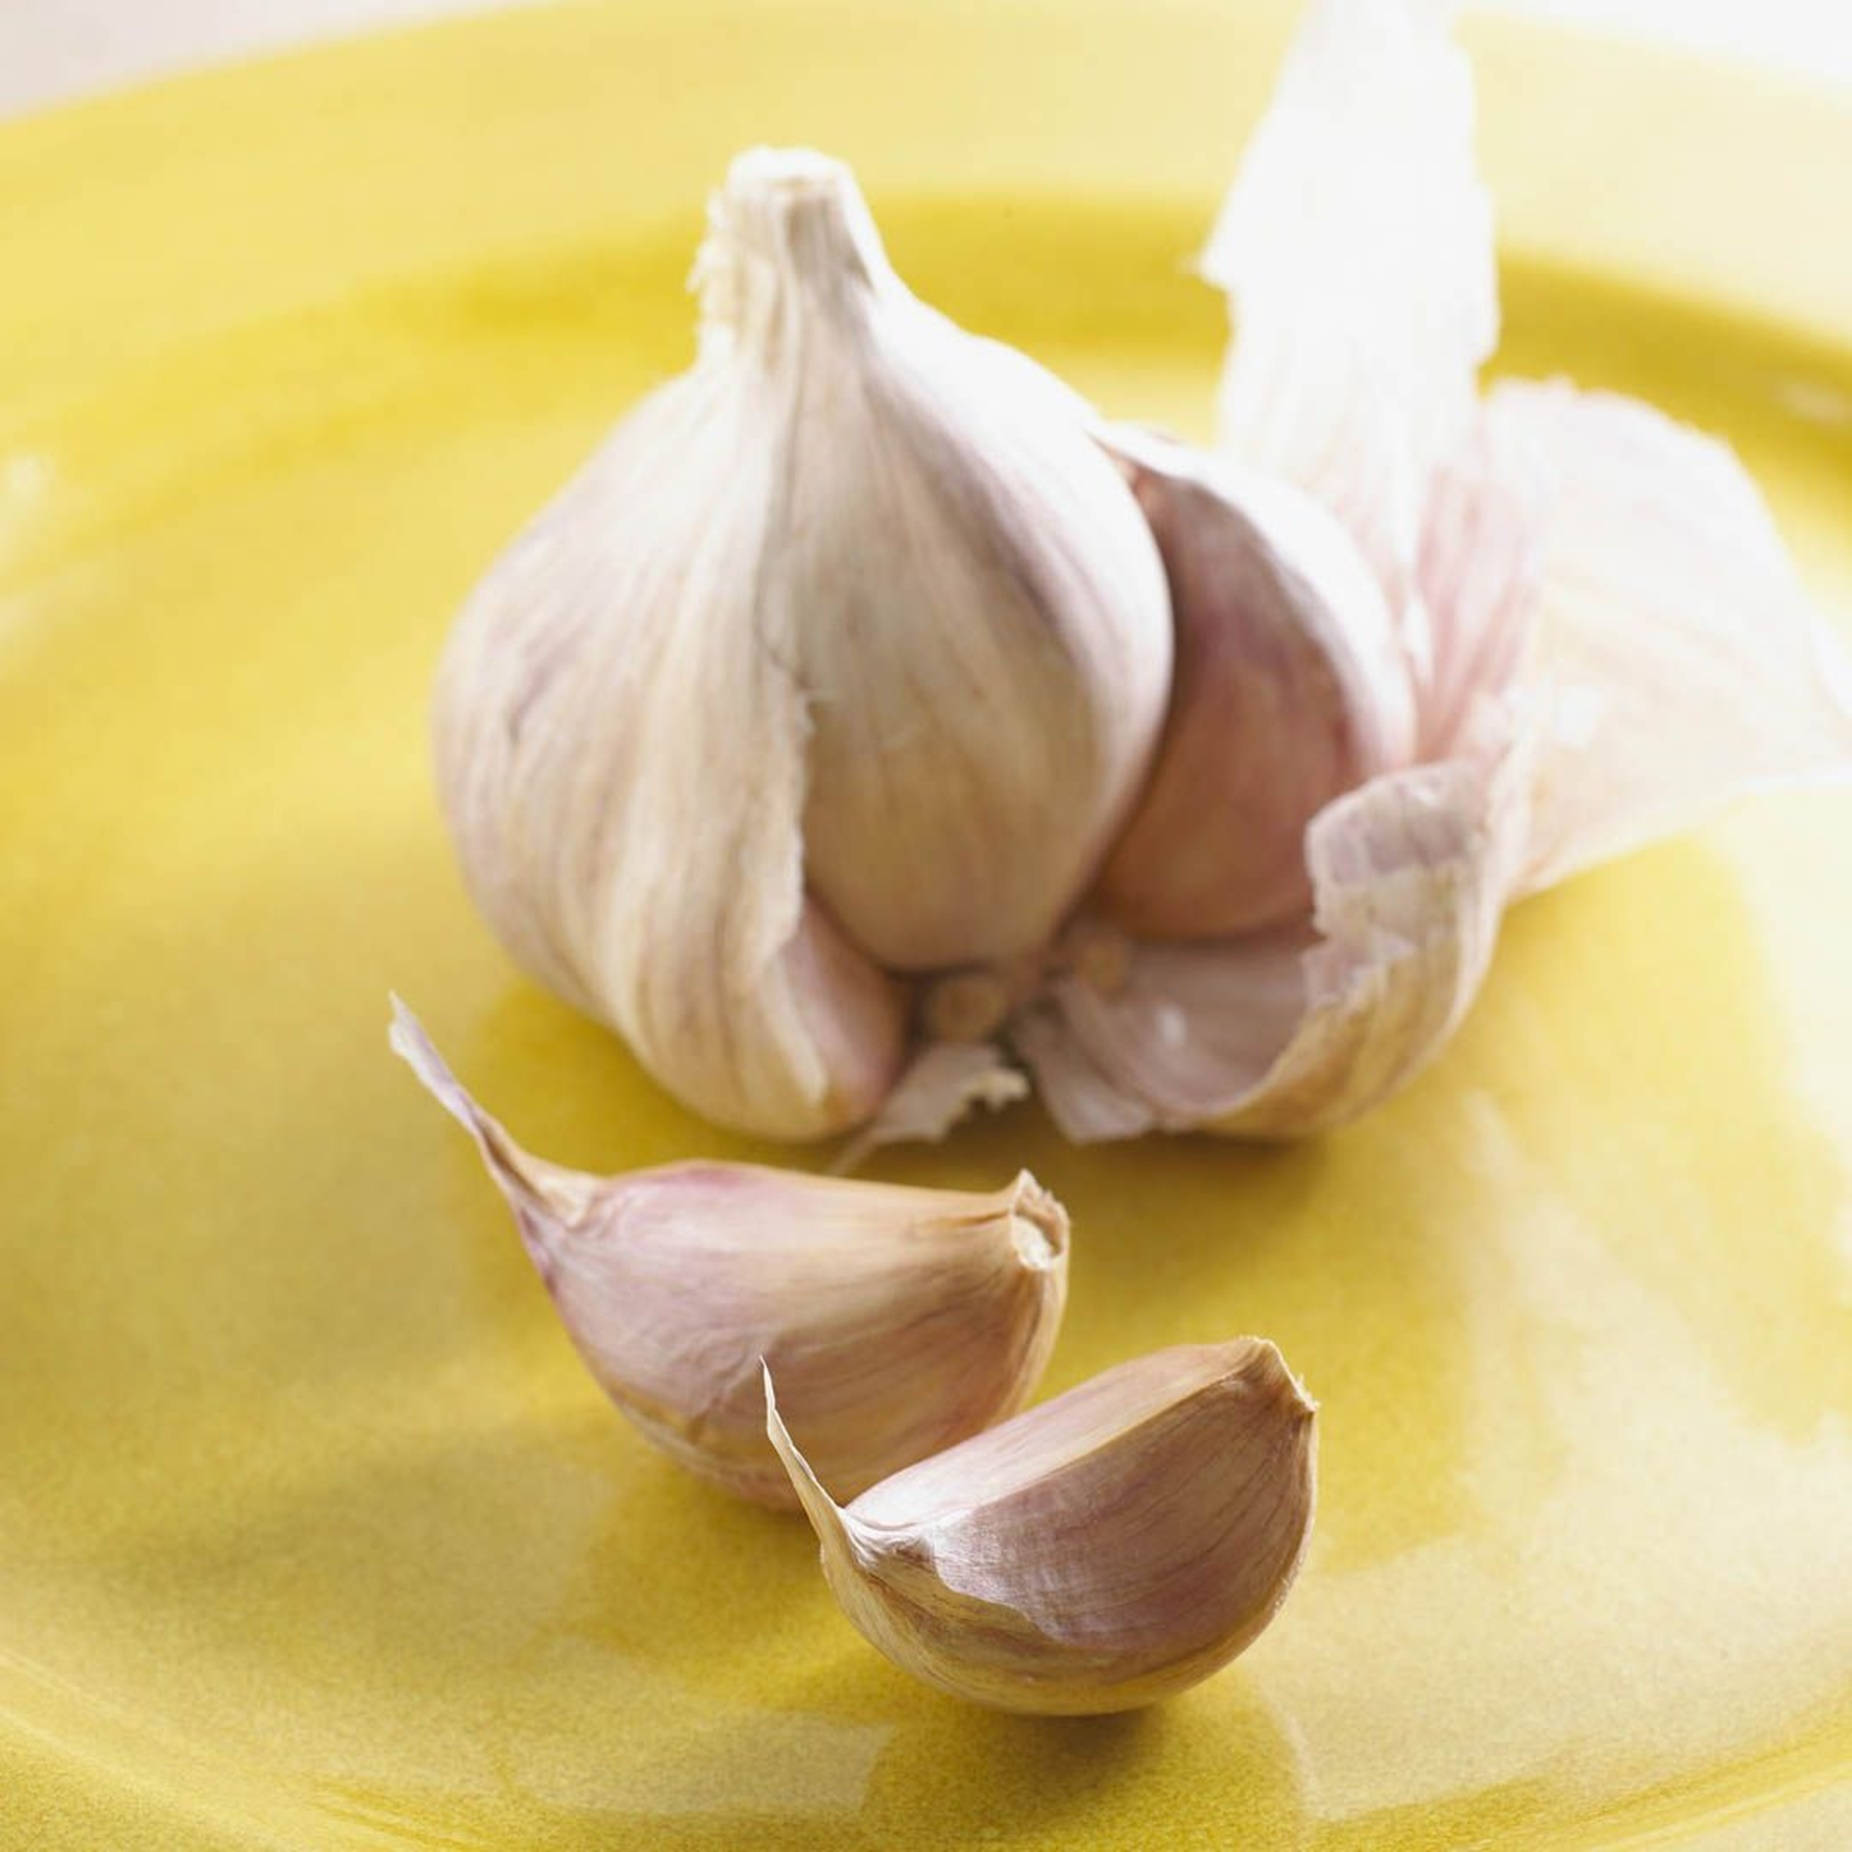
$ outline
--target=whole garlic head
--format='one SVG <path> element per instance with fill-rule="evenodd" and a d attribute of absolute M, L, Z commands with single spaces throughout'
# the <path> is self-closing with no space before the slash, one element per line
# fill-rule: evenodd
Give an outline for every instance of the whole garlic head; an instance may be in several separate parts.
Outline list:
<path fill-rule="evenodd" d="M 822 1136 L 865 1119 L 895 1079 L 906 1041 L 907 990 L 888 975 L 1005 960 L 1041 946 L 1089 883 L 1142 782 L 1169 695 L 1169 600 L 1156 547 L 1126 482 L 1088 436 L 1086 407 L 1023 356 L 962 332 L 899 283 L 848 169 L 815 153 L 755 150 L 732 164 L 695 269 L 703 317 L 697 364 L 648 398 L 488 575 L 458 622 L 439 679 L 436 726 L 440 790 L 472 893 L 507 945 L 536 976 L 617 1028 L 661 1082 L 711 1119 L 774 1136 Z"/>
<path fill-rule="evenodd" d="M 766 1433 L 760 1374 L 769 1361 L 833 1482 L 858 1490 L 1015 1412 L 1039 1382 L 1059 1329 L 1066 1293 L 1069 1222 L 1060 1204 L 1025 1172 L 999 1192 L 977 1193 L 858 1182 L 741 1164 L 691 1162 L 600 1178 L 531 1156 L 460 1085 L 411 1013 L 397 1004 L 390 1042 L 438 1102 L 470 1132 L 574 1345 L 605 1393 L 651 1442 L 696 1473 L 758 1503 L 791 1506 L 797 1499 Z"/>
<path fill-rule="evenodd" d="M 787 1430 L 768 1371 L 767 1426 L 819 1538 L 826 1577 L 850 1621 L 893 1662 L 943 1691 L 998 1708 L 1069 1715 L 1131 1709 L 1183 1690 L 1226 1664 L 1262 1632 L 1290 1591 L 1309 1535 L 1315 1499 L 1315 1409 L 1271 1342 L 1245 1337 L 1225 1344 L 1176 1347 L 1125 1364 L 838 1504 Z"/>

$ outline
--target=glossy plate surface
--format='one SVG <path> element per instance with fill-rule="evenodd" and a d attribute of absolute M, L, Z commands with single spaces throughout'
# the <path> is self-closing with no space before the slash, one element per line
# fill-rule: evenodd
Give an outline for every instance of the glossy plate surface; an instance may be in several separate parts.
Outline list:
<path fill-rule="evenodd" d="M 1357 1129 L 1287 1152 L 1192 1141 L 1073 1151 L 1026 1109 L 881 1167 L 898 1178 L 993 1183 L 1026 1161 L 1075 1212 L 1072 1303 L 1050 1390 L 1142 1348 L 1254 1330 L 1275 1336 L 1324 1405 L 1321 1517 L 1308 1570 L 1274 1630 L 1228 1674 L 1147 1715 L 1049 1723 L 964 1710 L 894 1673 L 837 1616 L 802 1524 L 740 1507 L 676 1474 L 607 1411 L 572 1355 L 469 1149 L 384 1050 L 387 987 L 406 993 L 472 1084 L 538 1151 L 600 1169 L 744 1149 L 667 1104 L 611 1040 L 517 978 L 467 907 L 438 824 L 425 760 L 425 690 L 451 611 L 494 550 L 638 392 L 689 354 L 685 274 L 708 186 L 745 141 L 810 139 L 858 162 L 902 273 L 958 318 L 1029 345 L 1113 409 L 1204 430 L 1221 309 L 1185 269 L 1283 45 L 1284 15 L 1238 5 L 717 8 L 661 2 L 496 17 L 205 77 L 0 130 L 0 1696 L 0 1843 L 29 1847 L 1373 1847 L 1852 1844 L 1852 800 L 1832 792 L 1766 800 L 1521 908 L 1466 1033 L 1415 1089 Z M 1512 30 L 1477 34 L 1486 161 L 1507 225 L 1507 367 L 1623 386 L 1731 435 L 1760 477 L 1821 600 L 1852 612 L 1852 256 L 1842 219 L 1852 120 L 1835 104 Z"/>

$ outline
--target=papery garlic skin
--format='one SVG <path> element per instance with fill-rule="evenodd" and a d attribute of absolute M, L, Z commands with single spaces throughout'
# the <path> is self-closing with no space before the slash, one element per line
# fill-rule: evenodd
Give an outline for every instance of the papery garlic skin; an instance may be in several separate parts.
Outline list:
<path fill-rule="evenodd" d="M 1731 446 L 1634 399 L 1552 383 L 1507 380 L 1487 394 L 1473 467 L 1521 507 L 1535 549 L 1532 631 L 1526 665 L 1545 710 L 1522 892 L 1538 891 L 1597 863 L 1695 823 L 1735 796 L 1803 781 L 1843 783 L 1852 778 L 1852 656 L 1813 606 L 1767 504 Z"/>
<path fill-rule="evenodd" d="M 858 1182 L 745 1165 L 693 1161 L 603 1179 L 532 1158 L 460 1086 L 411 1014 L 398 1004 L 390 1040 L 432 1094 L 472 1135 L 577 1350 L 608 1397 L 652 1442 L 689 1469 L 747 1499 L 788 1507 L 796 1497 L 766 1434 L 760 1364 L 768 1361 L 839 1483 L 860 1489 L 1015 1412 L 1033 1391 L 1046 1365 L 1064 1311 L 1069 1230 L 1065 1211 L 1027 1173 L 989 1195 Z"/>
<path fill-rule="evenodd" d="M 1212 939 L 1302 916 L 1312 898 L 1304 835 L 1313 817 L 1331 800 L 1414 757 L 1416 721 L 1409 670 L 1383 593 L 1344 527 L 1320 505 L 1285 481 L 1136 432 L 1113 431 L 1102 438 L 1126 469 L 1165 563 L 1177 639 L 1171 704 L 1152 774 L 1102 873 L 1093 901 L 1102 914 L 1131 933 L 1158 939 Z"/>
<path fill-rule="evenodd" d="M 893 273 L 849 170 L 817 154 L 755 150 L 733 163 L 695 269 L 704 312 L 697 364 L 646 400 L 490 573 L 457 624 L 439 679 L 436 727 L 440 789 L 472 894 L 513 953 L 539 978 L 616 1027 L 660 1081 L 710 1119 L 778 1137 L 821 1137 L 867 1118 L 898 1074 L 906 1043 L 907 989 L 886 974 L 992 962 L 1031 952 L 1050 936 L 1090 880 L 1143 780 L 1168 697 L 1172 634 L 1162 566 L 1129 488 L 1088 436 L 1086 407 L 1023 356 L 965 334 L 912 296 Z"/>
<path fill-rule="evenodd" d="M 767 1372 L 767 1426 L 819 1537 L 826 1578 L 851 1622 L 896 1665 L 944 1691 L 992 1707 L 1056 1715 L 1132 1709 L 1184 1690 L 1227 1663 L 1256 1638 L 1284 1601 L 1304 1554 L 1315 1506 L 1315 1408 L 1270 1342 L 1245 1337 L 1226 1344 L 1173 1348 L 1117 1367 L 1003 1425 L 891 1477 L 843 1507 L 824 1486 L 775 1370 Z"/>
<path fill-rule="evenodd" d="M 1497 344 L 1499 312 L 1492 206 L 1473 159 L 1474 93 L 1471 67 L 1448 33 L 1458 0 L 1308 0 L 1265 115 L 1253 133 L 1201 260 L 1202 273 L 1229 294 L 1235 329 L 1218 395 L 1218 446 L 1254 467 L 1288 478 L 1317 497 L 1346 524 L 1379 580 L 1417 661 L 1426 625 L 1414 577 L 1432 474 L 1472 426 L 1478 370 Z"/>

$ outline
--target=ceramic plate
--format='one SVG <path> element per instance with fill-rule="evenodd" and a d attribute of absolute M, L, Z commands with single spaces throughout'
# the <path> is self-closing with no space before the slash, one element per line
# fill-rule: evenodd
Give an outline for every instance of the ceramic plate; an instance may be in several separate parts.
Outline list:
<path fill-rule="evenodd" d="M 466 1077 L 536 1150 L 599 1169 L 701 1154 L 766 1156 L 668 1103 L 613 1041 L 519 978 L 468 907 L 437 820 L 425 753 L 426 686 L 452 610 L 495 550 L 635 395 L 690 354 L 685 277 L 708 187 L 745 142 L 808 139 L 857 162 L 903 275 L 962 321 L 1027 345 L 1113 409 L 1204 431 L 1223 312 L 1187 268 L 1285 40 L 1283 13 L 1233 5 L 628 4 L 493 17 L 200 77 L 0 130 L 0 1840 L 13 1847 L 1042 1847 L 1843 1846 L 1852 1842 L 1852 810 L 1838 793 L 1764 800 L 1520 908 L 1467 1030 L 1412 1091 L 1341 1136 L 1269 1152 L 1200 1139 L 1071 1150 L 1027 1107 L 877 1167 L 892 1177 L 992 1184 L 1027 1162 L 1075 1211 L 1072 1298 L 1049 1389 L 1145 1348 L 1254 1330 L 1275 1336 L 1323 1403 L 1322 1507 L 1309 1567 L 1275 1628 L 1225 1675 L 1148 1714 L 1069 1723 L 985 1715 L 910 1684 L 838 1616 L 802 1523 L 728 1503 L 650 1453 L 589 1385 L 468 1148 L 384 1048 L 388 986 L 412 1000 Z M 1852 258 L 1843 215 L 1852 119 L 1841 105 L 1639 55 L 1488 27 L 1471 37 L 1506 251 L 1507 368 L 1622 386 L 1731 436 L 1763 483 L 1822 603 L 1852 611 Z"/>

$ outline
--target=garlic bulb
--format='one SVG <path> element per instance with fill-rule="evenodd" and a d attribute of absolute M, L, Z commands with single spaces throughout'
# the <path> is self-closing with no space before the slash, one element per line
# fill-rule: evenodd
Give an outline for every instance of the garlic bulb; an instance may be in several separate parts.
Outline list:
<path fill-rule="evenodd" d="M 1227 1663 L 1261 1632 L 1289 1592 L 1309 1534 L 1315 1494 L 1315 1409 L 1271 1343 L 1246 1337 L 1224 1344 L 1173 1348 L 1114 1368 L 1062 1396 L 896 1475 L 840 1506 L 792 1438 L 767 1370 L 767 1427 L 819 1537 L 826 1578 L 853 1625 L 899 1666 L 951 1694 L 1002 1708 L 1055 1714 L 1128 1710 L 1184 1689 Z"/>
<path fill-rule="evenodd" d="M 1091 880 L 1142 781 L 1168 698 L 1172 635 L 1163 567 L 1130 489 L 1088 434 L 1087 408 L 1022 355 L 966 334 L 915 299 L 894 274 L 849 170 L 815 153 L 757 150 L 737 158 L 714 202 L 695 273 L 703 315 L 697 364 L 648 398 L 488 575 L 458 622 L 439 679 L 436 726 L 440 790 L 472 894 L 513 953 L 540 979 L 616 1026 L 662 1083 L 711 1119 L 775 1136 L 822 1136 L 867 1118 L 898 1074 L 907 1032 L 907 990 L 888 975 L 1010 960 L 1041 946 Z"/>
<path fill-rule="evenodd" d="M 789 1403 L 834 1483 L 857 1490 L 1014 1412 L 1039 1382 L 1059 1326 L 1066 1293 L 1068 1222 L 1062 1207 L 1026 1173 L 995 1194 L 898 1187 L 723 1163 L 684 1163 L 603 1179 L 527 1155 L 457 1082 L 411 1013 L 396 1002 L 390 1042 L 439 1102 L 469 1130 L 573 1341 L 600 1386 L 648 1439 L 692 1470 L 751 1500 L 789 1506 L 795 1498 L 766 1434 L 760 1360 L 775 1366 Z"/>
<path fill-rule="evenodd" d="M 1304 840 L 1310 820 L 1331 800 L 1414 756 L 1415 718 L 1411 680 L 1383 594 L 1344 528 L 1324 508 L 1287 482 L 1136 432 L 1120 431 L 1105 440 L 1122 460 L 1164 559 L 1177 633 L 1173 699 L 1153 773 L 1104 870 L 1095 897 L 1101 912 L 1129 931 L 1153 938 L 1190 939 L 1228 935 L 1303 914 L 1312 896 Z"/>

